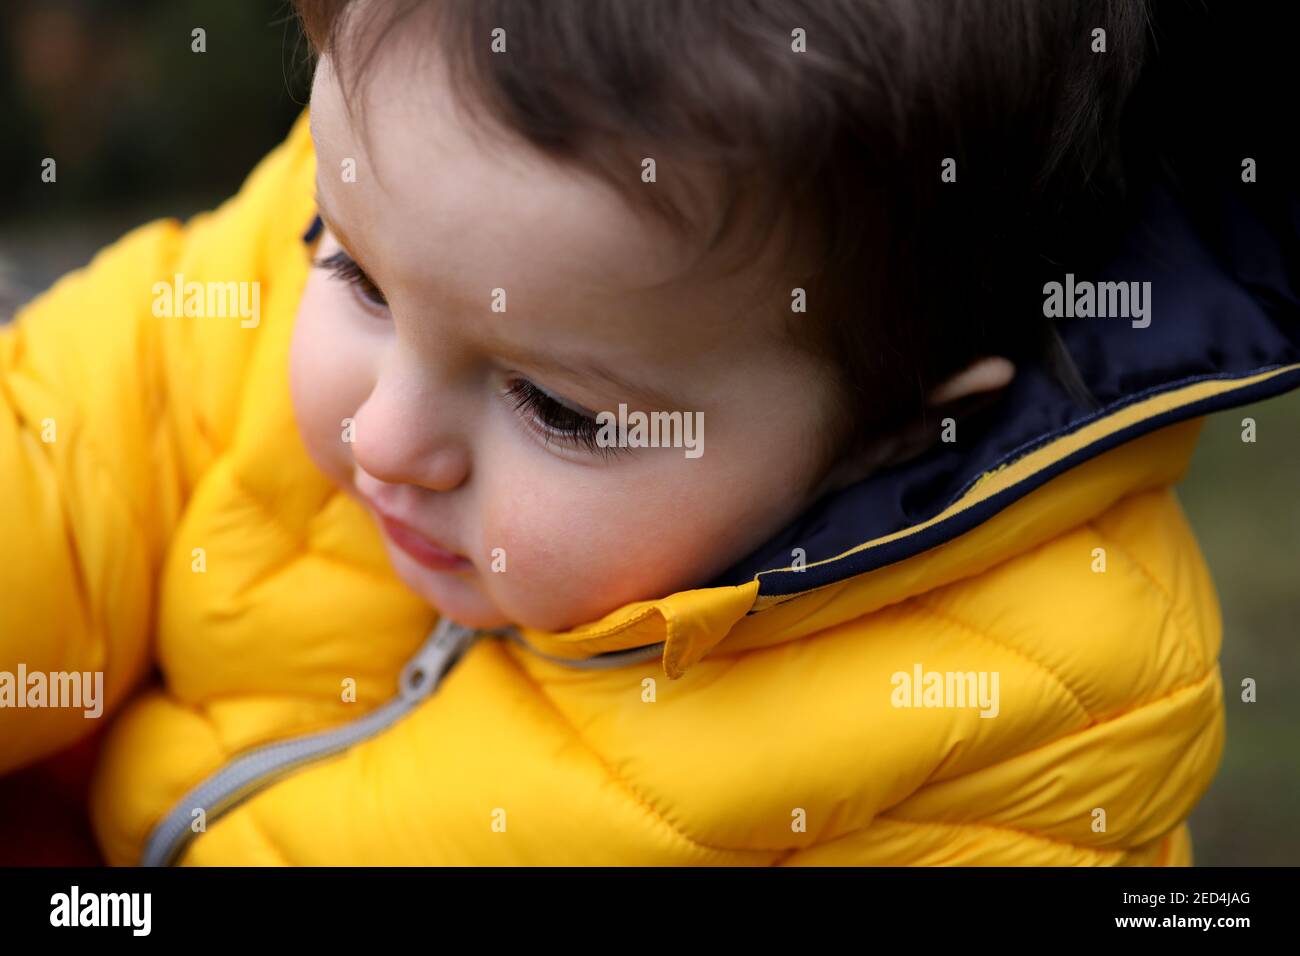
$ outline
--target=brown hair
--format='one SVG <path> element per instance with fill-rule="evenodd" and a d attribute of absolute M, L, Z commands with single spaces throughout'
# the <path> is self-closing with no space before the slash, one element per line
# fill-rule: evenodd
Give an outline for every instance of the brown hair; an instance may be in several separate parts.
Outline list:
<path fill-rule="evenodd" d="M 639 0 L 369 0 L 294 0 L 313 48 L 330 56 L 346 92 L 398 26 L 423 17 L 451 68 L 500 124 L 549 154 L 588 164 L 637 203 L 649 202 L 677 225 L 690 225 L 698 204 L 671 190 L 643 188 L 638 157 L 668 151 L 715 173 L 728 186 L 712 241 L 726 235 L 741 197 L 759 197 L 770 224 L 779 210 L 814 228 L 817 269 L 798 283 L 807 289 L 808 315 L 794 316 L 809 348 L 826 358 L 844 387 L 838 439 L 856 443 L 924 415 L 925 394 L 980 355 L 1005 355 L 1017 363 L 1044 360 L 1068 392 L 1086 399 L 1086 392 L 1041 308 L 1044 275 L 1058 275 L 1099 248 L 1105 203 L 1120 194 L 1119 116 L 1145 56 L 1146 0 Z M 504 28 L 508 54 L 491 52 L 492 30 Z M 946 159 L 955 160 L 956 182 L 940 178 Z M 1093 52 L 1097 29 L 1105 30 L 1105 52 Z M 795 52 L 795 30 L 805 31 L 806 51 Z"/>

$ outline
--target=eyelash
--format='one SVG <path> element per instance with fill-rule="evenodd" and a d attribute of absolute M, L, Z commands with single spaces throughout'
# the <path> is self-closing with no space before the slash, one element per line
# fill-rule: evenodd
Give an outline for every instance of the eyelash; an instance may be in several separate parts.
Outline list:
<path fill-rule="evenodd" d="M 548 440 L 554 436 L 593 453 L 608 457 L 621 450 L 616 446 L 602 447 L 597 440 L 601 428 L 596 420 L 557 401 L 537 386 L 524 379 L 513 379 L 506 391 L 507 397 L 512 401 L 515 411 L 528 416 Z M 371 307 L 387 307 L 386 297 L 353 258 L 341 249 L 324 258 L 313 260 L 316 266 L 328 270 L 332 276 L 349 283 Z"/>
<path fill-rule="evenodd" d="M 318 267 L 327 269 L 332 276 L 348 283 L 365 300 L 366 304 L 376 308 L 387 308 L 387 300 L 383 293 L 350 255 L 340 250 L 322 259 L 315 259 L 314 264 Z"/>
<path fill-rule="evenodd" d="M 558 437 L 566 442 L 607 458 L 621 450 L 616 446 L 602 446 L 597 442 L 600 426 L 595 419 L 560 403 L 534 384 L 524 379 L 513 379 L 506 391 L 506 395 L 512 402 L 516 411 L 530 418 L 547 439 Z"/>

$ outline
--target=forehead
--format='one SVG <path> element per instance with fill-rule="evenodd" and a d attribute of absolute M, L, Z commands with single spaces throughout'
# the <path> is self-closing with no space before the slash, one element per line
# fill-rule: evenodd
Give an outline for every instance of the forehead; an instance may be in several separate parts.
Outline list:
<path fill-rule="evenodd" d="M 347 246 L 403 314 L 420 315 L 423 328 L 410 333 L 436 343 L 436 333 L 454 323 L 458 334 L 479 337 L 486 343 L 507 340 L 534 351 L 596 351 L 609 362 L 654 365 L 711 391 L 722 387 L 716 356 L 724 348 L 734 362 L 761 365 L 788 352 L 791 284 L 776 233 L 743 259 L 725 248 L 708 252 L 704 235 L 690 242 L 667 223 L 632 206 L 612 185 L 575 162 L 553 159 L 471 111 L 483 109 L 472 96 L 455 96 L 443 63 L 425 47 L 414 56 L 398 48 L 375 56 L 348 109 L 330 60 L 323 58 L 313 87 L 312 120 L 318 159 L 318 191 L 326 218 L 346 232 Z M 497 288 L 507 290 L 509 319 L 478 322 Z M 356 182 L 345 182 L 340 170 L 346 160 L 355 160 Z M 641 183 L 640 162 L 626 172 L 641 188 L 654 189 L 659 183 Z M 659 182 L 677 172 L 667 163 L 657 168 Z"/>
<path fill-rule="evenodd" d="M 324 203 L 369 239 L 376 232 L 407 247 L 411 261 L 439 262 L 442 269 L 463 273 L 486 261 L 510 262 L 518 281 L 524 264 L 538 276 L 603 283 L 613 290 L 654 287 L 677 280 L 699 262 L 706 239 L 687 237 L 631 203 L 600 175 L 574 162 L 549 157 L 490 119 L 472 96 L 456 96 L 440 59 L 423 49 L 416 63 L 400 49 L 375 56 L 348 109 L 329 58 L 323 58 L 314 83 L 311 120 L 319 161 L 318 190 Z M 656 189 L 658 183 L 641 183 L 641 165 L 630 158 L 626 174 L 633 188 Z M 344 162 L 355 164 L 355 182 L 344 181 Z"/>

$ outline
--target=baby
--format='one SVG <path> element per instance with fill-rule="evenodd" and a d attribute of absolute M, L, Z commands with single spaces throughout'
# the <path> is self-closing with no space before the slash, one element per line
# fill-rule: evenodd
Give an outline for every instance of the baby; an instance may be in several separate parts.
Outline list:
<path fill-rule="evenodd" d="M 107 732 L 91 798 L 97 837 L 110 863 L 1188 864 L 1187 817 L 1218 766 L 1223 721 L 1214 590 L 1172 490 L 1194 447 L 1200 414 L 1296 386 L 1298 345 L 1205 249 L 1167 193 L 1142 200 L 1144 246 L 1119 233 L 1119 119 L 1146 49 L 1144 3 L 1083 3 L 1047 12 L 1037 0 L 948 5 L 913 0 L 534 4 L 296 0 L 317 59 L 309 114 L 228 205 L 191 223 L 145 226 L 52 290 L 0 337 L 0 466 L 21 548 L 1 559 L 0 668 L 106 671 Z M 1145 316 L 1047 318 L 1043 286 L 1070 274 L 1149 282 Z M 150 314 L 147 289 L 172 280 L 257 283 L 259 320 Z M 0 709 L 0 771 L 29 762 L 85 735 L 79 711 Z M 1239 349 L 1223 351 L 1196 316 L 1204 301 L 1232 301 Z"/>
<path fill-rule="evenodd" d="M 942 290 L 875 290 L 873 285 L 907 282 L 887 265 L 902 229 L 922 230 L 906 260 L 928 255 L 957 211 L 923 224 L 884 217 L 909 200 L 938 201 L 943 188 L 937 150 L 910 195 L 890 196 L 874 178 L 898 159 L 852 130 L 882 105 L 859 89 L 890 69 L 870 48 L 904 6 L 878 11 L 774 4 L 746 10 L 674 4 L 665 36 L 647 42 L 653 23 L 614 5 L 556 11 L 430 4 L 398 23 L 382 4 L 303 3 L 300 8 L 322 56 L 310 99 L 319 213 L 325 227 L 297 317 L 291 368 L 295 408 L 305 443 L 319 467 L 375 514 L 400 577 L 441 612 L 476 628 L 518 624 L 558 631 L 597 619 L 615 608 L 710 581 L 821 498 L 937 438 L 942 406 L 1006 386 L 1014 367 L 1000 352 L 1026 352 L 1021 321 L 957 333 Z M 690 416 L 707 428 L 707 455 L 598 444 L 599 417 L 620 407 Z M 833 226 L 844 232 L 833 271 L 813 251 Z M 707 57 L 730 29 L 735 74 Z M 747 248 L 725 247 L 719 234 L 728 212 Z M 539 79 L 560 64 L 575 73 L 566 86 Z M 872 19 L 845 35 L 838 23 L 856 16 Z M 798 213 L 836 223 L 791 224 Z M 820 34 L 810 53 L 803 46 L 804 31 Z M 902 420 L 921 424 L 904 443 Z M 366 42 L 382 44 L 380 55 L 365 58 Z"/>

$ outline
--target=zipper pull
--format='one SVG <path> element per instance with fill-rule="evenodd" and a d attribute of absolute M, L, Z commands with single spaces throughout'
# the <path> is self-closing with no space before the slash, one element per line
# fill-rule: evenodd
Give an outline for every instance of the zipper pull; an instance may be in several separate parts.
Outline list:
<path fill-rule="evenodd" d="M 430 696 L 446 673 L 479 635 L 476 630 L 457 623 L 443 615 L 420 649 L 404 666 L 399 679 L 399 693 L 409 702 L 415 703 Z"/>

